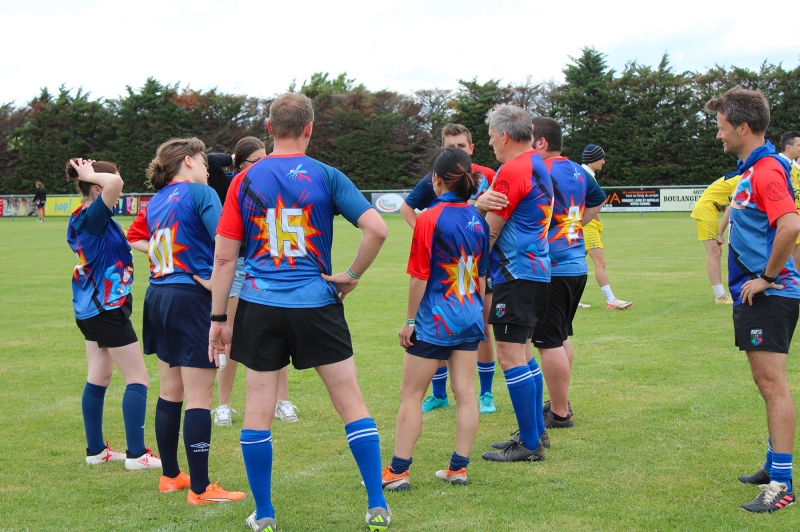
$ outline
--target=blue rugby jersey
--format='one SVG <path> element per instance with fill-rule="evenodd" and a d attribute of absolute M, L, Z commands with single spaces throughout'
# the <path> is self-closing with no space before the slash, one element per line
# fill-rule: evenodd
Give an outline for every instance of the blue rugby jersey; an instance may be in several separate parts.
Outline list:
<path fill-rule="evenodd" d="M 132 242 L 145 239 L 149 241 L 150 283 L 155 285 L 166 284 L 195 284 L 192 274 L 207 280 L 211 277 L 214 252 L 214 238 L 221 211 L 221 203 L 214 189 L 206 185 L 187 182 L 170 182 L 152 198 L 146 208 L 133 222 L 128 232 L 128 240 Z"/>
<path fill-rule="evenodd" d="M 797 212 L 787 165 L 774 156 L 774 147 L 767 142 L 763 147 L 756 150 L 746 163 L 740 163 L 739 168 L 743 173 L 731 202 L 731 228 L 729 234 L 729 288 L 735 305 L 741 304 L 741 288 L 744 283 L 759 276 L 766 266 L 772 251 L 776 230 L 775 221 L 787 213 Z M 766 295 L 800 299 L 800 276 L 791 256 L 780 272 L 776 283 L 784 286 L 783 290 L 768 289 L 762 293 Z"/>
<path fill-rule="evenodd" d="M 548 233 L 553 207 L 553 190 L 550 175 L 541 157 L 536 150 L 531 150 L 502 165 L 498 170 L 494 180 L 494 190 L 503 194 L 508 198 L 508 204 L 504 209 L 491 212 L 507 220 L 490 254 L 489 272 L 493 285 L 512 280 L 519 279 L 543 282 L 549 282 L 551 274 L 548 239 Z"/>
<path fill-rule="evenodd" d="M 340 171 L 302 154 L 269 155 L 238 175 L 230 185 L 217 234 L 244 243 L 246 277 L 239 297 L 250 302 L 279 307 L 302 308 L 316 308 L 339 302 L 336 287 L 321 278 L 321 273 L 331 275 L 331 252 L 333 233 L 333 217 L 339 213 L 354 225 L 371 206 L 350 180 Z"/>
<path fill-rule="evenodd" d="M 589 274 L 585 258 L 586 253 L 581 222 L 585 207 L 596 207 L 604 203 L 606 196 L 595 180 L 586 174 L 582 167 L 562 156 L 544 160 L 552 181 L 554 200 L 552 218 L 548 232 L 549 248 L 552 276 L 579 276 Z"/>
<path fill-rule="evenodd" d="M 484 339 L 483 302 L 480 292 L 479 277 L 486 277 L 488 265 L 489 228 L 475 208 L 462 201 L 454 193 L 446 193 L 434 201 L 425 212 L 418 217 L 413 236 L 407 272 L 414 277 L 427 281 L 425 292 L 416 315 L 415 331 L 417 339 L 438 345 L 452 345 Z"/>
<path fill-rule="evenodd" d="M 120 225 L 112 217 L 112 212 L 99 197 L 87 208 L 80 207 L 73 212 L 68 223 L 67 242 L 80 261 L 73 271 L 72 283 L 74 312 L 77 319 L 87 319 L 97 315 L 101 312 L 121 307 L 130 293 L 133 276 L 133 258 L 131 250 Z"/>

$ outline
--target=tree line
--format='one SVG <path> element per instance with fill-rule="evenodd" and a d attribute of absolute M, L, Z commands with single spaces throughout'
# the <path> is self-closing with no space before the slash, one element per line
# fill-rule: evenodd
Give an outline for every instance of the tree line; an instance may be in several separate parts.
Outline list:
<path fill-rule="evenodd" d="M 735 157 L 725 154 L 716 138 L 715 117 L 704 112 L 703 105 L 709 99 L 737 85 L 763 91 L 772 106 L 772 119 L 766 136 L 777 146 L 781 132 L 800 128 L 800 65 L 791 71 L 765 61 L 757 71 L 717 65 L 702 72 L 675 72 L 666 53 L 656 68 L 629 62 L 620 73 L 608 67 L 603 53 L 587 47 L 564 68 L 564 81 L 535 81 L 531 75 L 521 82 L 459 80 L 456 90 L 424 89 L 407 95 L 388 90 L 373 91 L 342 74 L 315 73 L 298 87 L 294 81 L 288 89 L 311 97 L 315 111 L 314 135 L 307 154 L 342 169 L 360 189 L 410 188 L 425 174 L 439 146 L 441 126 L 449 122 L 460 122 L 471 130 L 475 145 L 474 162 L 488 167 L 499 166 L 489 145 L 485 119 L 487 111 L 497 104 L 511 103 L 525 108 L 535 115 L 555 117 L 564 127 L 564 154 L 579 162 L 585 144 L 601 144 L 608 158 L 601 175 L 603 185 L 651 185 L 706 184 L 735 167 Z M 141 88 L 126 87 L 125 93 L 116 99 L 92 98 L 90 93 L 61 86 L 55 94 L 45 89 L 23 106 L 0 105 L 0 194 L 31 193 L 37 180 L 52 194 L 75 191 L 64 177 L 64 163 L 72 156 L 117 162 L 126 183 L 126 192 L 146 191 L 145 170 L 160 143 L 175 137 L 198 136 L 210 150 L 231 153 L 238 139 L 251 135 L 269 141 L 265 123 L 272 99 L 193 89 L 148 78 Z"/>

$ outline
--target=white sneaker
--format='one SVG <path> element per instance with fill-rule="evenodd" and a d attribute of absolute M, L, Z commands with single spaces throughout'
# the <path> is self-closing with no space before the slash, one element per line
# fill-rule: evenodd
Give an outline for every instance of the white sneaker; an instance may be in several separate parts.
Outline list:
<path fill-rule="evenodd" d="M 612 301 L 607 303 L 607 309 L 614 310 L 612 309 L 622 310 L 626 309 L 631 306 L 632 306 L 632 302 L 627 302 L 616 298 Z"/>
<path fill-rule="evenodd" d="M 591 308 L 591 305 L 587 304 L 584 304 L 581 302 L 578 303 L 578 308 Z"/>
<path fill-rule="evenodd" d="M 224 404 L 211 411 L 214 415 L 214 424 L 218 426 L 229 426 L 232 424 L 231 417 L 232 412 L 238 415 L 240 414 L 238 412 L 231 408 L 229 404 Z"/>
<path fill-rule="evenodd" d="M 725 293 L 721 296 L 715 298 L 715 304 L 732 305 L 733 303 L 732 297 L 729 294 Z"/>
<path fill-rule="evenodd" d="M 147 448 L 144 454 L 138 457 L 127 457 L 125 460 L 125 468 L 128 470 L 162 469 L 161 459 L 151 451 L 151 449 Z"/>
<path fill-rule="evenodd" d="M 86 463 L 90 465 L 97 465 L 109 462 L 121 461 L 126 459 L 126 454 L 124 453 L 115 451 L 109 447 L 108 442 L 106 442 L 106 448 L 96 455 L 88 455 L 88 448 L 87 450 Z"/>
<path fill-rule="evenodd" d="M 275 411 L 275 417 L 279 419 L 284 422 L 295 422 L 299 420 L 295 412 L 299 412 L 299 409 L 289 401 L 287 400 L 285 401 L 281 401 L 277 403 Z"/>
<path fill-rule="evenodd" d="M 276 522 L 275 518 L 264 517 L 264 518 L 257 520 L 256 517 L 256 512 L 254 511 L 245 521 L 246 526 L 250 528 L 255 532 L 274 532 L 276 528 Z"/>

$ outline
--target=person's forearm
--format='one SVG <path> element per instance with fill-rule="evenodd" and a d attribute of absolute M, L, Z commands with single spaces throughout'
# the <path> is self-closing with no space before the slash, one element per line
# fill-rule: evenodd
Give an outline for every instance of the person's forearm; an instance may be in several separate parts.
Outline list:
<path fill-rule="evenodd" d="M 409 286 L 408 302 L 406 314 L 406 319 L 414 319 L 416 315 L 425 292 L 427 281 L 411 276 Z"/>
<path fill-rule="evenodd" d="M 403 202 L 400 208 L 401 214 L 410 227 L 414 229 L 416 224 L 417 216 L 415 209 L 409 206 L 407 203 Z"/>
<path fill-rule="evenodd" d="M 773 243 L 772 252 L 763 273 L 769 277 L 778 277 L 781 271 L 786 264 L 794 249 L 798 233 L 795 229 L 794 224 L 784 224 L 777 228 Z"/>
<path fill-rule="evenodd" d="M 218 257 L 215 257 L 214 266 L 211 278 L 212 290 L 212 314 L 221 315 L 226 313 L 228 298 L 234 278 L 236 269 L 236 260 L 228 261 L 222 260 Z"/>
<path fill-rule="evenodd" d="M 585 207 L 584 212 L 581 222 L 582 227 L 588 223 L 598 215 L 603 206 L 603 204 L 595 207 Z"/>
<path fill-rule="evenodd" d="M 730 210 L 731 208 L 729 204 L 725 211 L 720 225 L 719 232 L 720 234 L 724 233 L 724 232 L 727 227 L 729 223 L 730 215 Z"/>
<path fill-rule="evenodd" d="M 137 241 L 129 243 L 131 248 L 143 253 L 147 254 L 149 251 L 149 240 L 142 239 Z"/>
<path fill-rule="evenodd" d="M 387 229 L 385 223 L 378 213 L 373 209 L 369 209 L 359 218 L 358 227 L 363 230 L 363 235 L 359 245 L 357 253 L 350 266 L 351 271 L 359 276 L 363 275 L 374 261 L 387 237 Z"/>

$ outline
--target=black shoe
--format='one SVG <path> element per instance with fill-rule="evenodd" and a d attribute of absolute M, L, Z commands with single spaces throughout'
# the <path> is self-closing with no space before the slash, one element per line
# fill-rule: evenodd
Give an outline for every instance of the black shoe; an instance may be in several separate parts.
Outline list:
<path fill-rule="evenodd" d="M 574 427 L 574 424 L 571 413 L 567 419 L 562 421 L 556 420 L 552 411 L 548 411 L 545 417 L 545 426 L 547 429 L 558 428 L 570 428 Z"/>
<path fill-rule="evenodd" d="M 521 440 L 513 441 L 506 442 L 506 446 L 498 451 L 486 452 L 481 455 L 486 460 L 502 462 L 527 461 L 544 461 L 545 458 L 543 446 L 541 440 L 535 450 L 529 450 Z"/>
<path fill-rule="evenodd" d="M 497 442 L 490 444 L 491 447 L 497 449 L 503 449 L 510 441 L 519 442 L 519 431 L 514 431 L 516 432 L 511 433 L 511 439 L 509 440 Z M 540 441 L 544 448 L 548 449 L 551 448 L 551 444 L 549 435 L 546 430 L 540 435 Z"/>
<path fill-rule="evenodd" d="M 551 409 L 550 399 L 543 404 L 543 415 L 546 415 Z M 571 404 L 571 403 L 568 399 L 568 407 L 569 415 L 573 417 L 573 410 Z"/>
<path fill-rule="evenodd" d="M 737 478 L 741 483 L 746 484 L 762 485 L 770 483 L 770 472 L 761 465 L 758 471 L 751 475 L 742 475 Z"/>
<path fill-rule="evenodd" d="M 794 504 L 796 500 L 794 493 L 789 493 L 787 484 L 772 481 L 768 484 L 760 486 L 762 490 L 755 500 L 742 506 L 742 510 L 749 512 L 764 513 L 773 512 Z"/>

